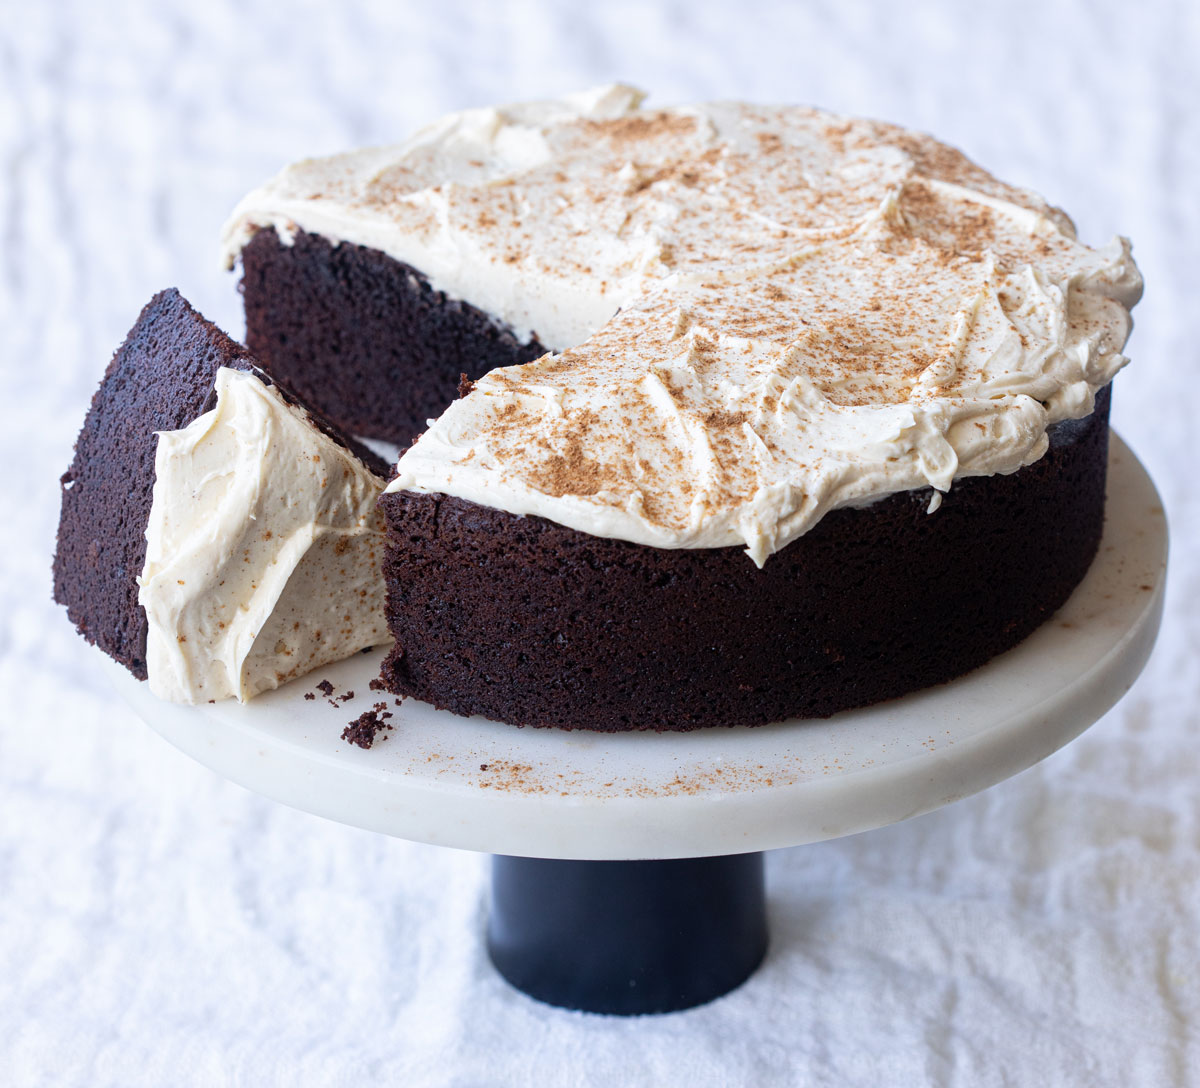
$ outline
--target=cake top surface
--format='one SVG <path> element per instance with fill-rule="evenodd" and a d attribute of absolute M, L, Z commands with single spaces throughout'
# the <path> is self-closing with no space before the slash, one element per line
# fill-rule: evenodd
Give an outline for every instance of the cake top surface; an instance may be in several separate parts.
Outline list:
<path fill-rule="evenodd" d="M 812 526 L 827 510 L 926 485 L 945 491 L 955 477 L 1014 471 L 1044 454 L 1048 425 L 1091 412 L 1093 396 L 1127 362 L 1121 353 L 1142 282 L 1123 238 L 1095 251 L 1079 243 L 1067 217 L 1030 192 L 1001 183 L 952 148 L 896 126 L 805 109 L 724 102 L 647 111 L 633 88 L 611 86 L 568 99 L 452 114 L 401 145 L 297 164 L 242 201 L 226 229 L 228 258 L 260 227 L 273 226 L 285 239 L 299 229 L 381 250 L 420 269 L 435 285 L 559 349 L 533 363 L 493 371 L 444 413 L 401 460 L 391 488 L 440 491 L 520 514 L 538 514 L 580 530 L 665 548 L 743 545 L 758 563 Z"/>

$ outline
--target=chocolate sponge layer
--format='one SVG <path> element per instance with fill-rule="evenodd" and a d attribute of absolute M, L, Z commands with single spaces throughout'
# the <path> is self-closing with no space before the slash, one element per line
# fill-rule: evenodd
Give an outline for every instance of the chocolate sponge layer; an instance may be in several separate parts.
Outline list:
<path fill-rule="evenodd" d="M 291 245 L 284 245 L 271 228 L 258 231 L 241 253 L 247 345 L 279 379 L 349 433 L 406 445 L 454 400 L 461 373 L 476 379 L 494 368 L 531 361 L 547 351 L 536 339 L 524 344 L 484 312 L 435 290 L 418 271 L 376 250 L 346 243 L 333 244 L 321 236 L 299 231 Z"/>
<path fill-rule="evenodd" d="M 521 517 L 442 495 L 399 492 L 382 497 L 389 535 L 385 564 L 389 624 L 397 645 L 382 667 L 387 689 L 454 711 L 516 724 L 611 731 L 753 725 L 791 718 L 819 718 L 952 679 L 1017 644 L 1067 600 L 1095 556 L 1102 530 L 1108 432 L 1106 390 L 1089 418 L 1052 427 L 1049 453 L 1017 474 L 957 481 L 935 514 L 928 514 L 929 489 L 894 495 L 865 508 L 836 510 L 757 569 L 740 548 L 664 550 L 591 536 L 537 517 Z"/>

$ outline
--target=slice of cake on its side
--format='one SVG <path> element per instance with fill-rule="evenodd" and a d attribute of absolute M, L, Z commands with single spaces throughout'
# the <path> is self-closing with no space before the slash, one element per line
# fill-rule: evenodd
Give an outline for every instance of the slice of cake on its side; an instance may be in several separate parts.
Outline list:
<path fill-rule="evenodd" d="M 62 507 L 54 567 L 54 595 L 81 633 L 166 699 L 193 703 L 234 696 L 242 700 L 369 646 L 388 641 L 382 610 L 383 590 L 378 569 L 383 535 L 375 504 L 388 468 L 382 460 L 314 414 L 259 367 L 251 354 L 198 314 L 174 289 L 152 298 L 108 366 L 76 443 L 74 460 L 62 479 Z"/>

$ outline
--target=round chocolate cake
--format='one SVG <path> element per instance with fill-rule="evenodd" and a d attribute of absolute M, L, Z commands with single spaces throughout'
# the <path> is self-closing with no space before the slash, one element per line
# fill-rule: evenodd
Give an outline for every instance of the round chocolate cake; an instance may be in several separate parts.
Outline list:
<path fill-rule="evenodd" d="M 1095 251 L 1079 243 L 1068 217 L 1033 194 L 1002 183 L 936 139 L 890 126 L 801 108 L 722 103 L 645 111 L 637 92 L 618 85 L 568 99 L 453 114 L 401 145 L 297 164 L 245 198 L 225 229 L 229 262 L 242 255 L 249 342 L 276 366 L 322 375 L 311 395 L 370 433 L 406 443 L 421 410 L 437 416 L 401 458 L 386 492 L 388 623 L 396 642 L 382 669 L 387 688 L 460 712 L 525 725 L 611 730 L 673 730 L 829 715 L 953 678 L 1017 643 L 1066 600 L 1089 566 L 1102 532 L 1108 397 L 1141 283 L 1123 238 Z M 460 399 L 440 410 L 456 371 L 466 376 Z"/>
<path fill-rule="evenodd" d="M 513 724 L 612 731 L 744 725 L 831 714 L 948 680 L 1014 645 L 1063 603 L 1088 570 L 1102 529 L 1110 381 L 1118 371 L 1141 281 L 1124 238 L 1094 250 L 1079 242 L 1069 218 L 1033 193 L 1005 184 L 930 136 L 801 107 L 714 103 L 647 111 L 634 89 L 613 85 L 565 99 L 454 113 L 398 145 L 298 163 L 245 197 L 225 227 L 226 262 L 242 264 L 248 343 L 262 366 L 347 432 L 406 445 L 379 504 L 386 523 L 386 621 L 395 643 L 381 674 L 389 691 Z"/>

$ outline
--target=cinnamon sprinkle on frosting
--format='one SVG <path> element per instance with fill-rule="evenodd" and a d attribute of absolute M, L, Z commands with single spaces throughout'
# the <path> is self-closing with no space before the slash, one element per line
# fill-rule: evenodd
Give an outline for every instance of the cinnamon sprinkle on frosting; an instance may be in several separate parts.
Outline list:
<path fill-rule="evenodd" d="M 296 165 L 243 201 L 226 230 L 229 260 L 256 229 L 303 230 L 377 248 L 422 270 L 435 286 L 558 349 L 533 363 L 494 372 L 476 382 L 401 459 L 389 490 L 439 491 L 519 514 L 537 514 L 586 532 L 667 548 L 743 545 L 759 565 L 833 509 L 921 486 L 946 491 L 957 477 L 1013 472 L 1043 455 L 1049 424 L 1090 413 L 1094 395 L 1127 361 L 1121 353 L 1142 282 L 1123 238 L 1095 251 L 1077 242 L 1071 220 L 1034 194 L 1000 182 L 958 152 L 920 133 L 807 108 L 720 103 L 643 111 L 640 92 L 614 85 L 566 99 L 453 114 L 401 145 Z"/>

